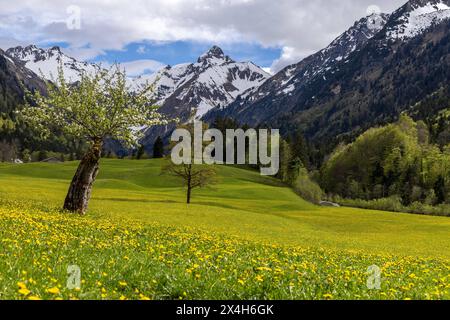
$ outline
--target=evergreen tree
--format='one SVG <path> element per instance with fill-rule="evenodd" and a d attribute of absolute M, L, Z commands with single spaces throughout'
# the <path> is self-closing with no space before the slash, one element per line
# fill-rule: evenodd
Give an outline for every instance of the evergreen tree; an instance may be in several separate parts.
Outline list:
<path fill-rule="evenodd" d="M 436 201 L 439 203 L 443 203 L 447 200 L 446 198 L 447 194 L 446 190 L 445 179 L 442 175 L 440 175 L 437 180 L 434 187 L 436 197 Z"/>
<path fill-rule="evenodd" d="M 141 160 L 145 154 L 145 146 L 141 144 L 140 145 L 138 149 L 136 154 L 136 158 L 137 160 Z"/>
<path fill-rule="evenodd" d="M 164 144 L 162 139 L 159 135 L 155 141 L 153 148 L 153 158 L 157 158 L 156 159 L 165 157 L 164 156 Z"/>

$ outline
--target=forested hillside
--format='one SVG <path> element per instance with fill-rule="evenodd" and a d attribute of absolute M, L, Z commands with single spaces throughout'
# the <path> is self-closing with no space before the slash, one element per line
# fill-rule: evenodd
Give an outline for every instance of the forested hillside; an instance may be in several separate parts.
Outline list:
<path fill-rule="evenodd" d="M 409 206 L 417 209 L 422 205 L 433 206 L 446 204 L 450 203 L 450 145 L 442 146 L 432 143 L 430 132 L 426 124 L 422 121 L 414 122 L 410 117 L 403 115 L 398 122 L 383 127 L 370 129 L 362 135 L 353 143 L 339 146 L 322 168 L 321 173 L 321 184 L 327 193 L 349 199 L 372 200 L 390 198 L 393 209 L 398 205 Z"/>

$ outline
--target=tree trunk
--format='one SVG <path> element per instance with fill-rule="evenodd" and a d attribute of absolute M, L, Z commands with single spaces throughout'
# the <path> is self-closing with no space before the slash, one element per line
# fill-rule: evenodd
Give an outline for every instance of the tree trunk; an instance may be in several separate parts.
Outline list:
<path fill-rule="evenodd" d="M 93 184 L 97 176 L 99 169 L 99 163 L 100 161 L 103 142 L 102 140 L 96 140 L 89 151 L 83 157 L 74 176 L 64 203 L 64 210 L 76 213 L 83 214 L 87 211 L 88 203 L 90 199 Z"/>
<path fill-rule="evenodd" d="M 191 189 L 192 188 L 188 187 L 187 192 L 187 204 L 190 204 L 191 200 Z"/>
<path fill-rule="evenodd" d="M 187 204 L 190 204 L 191 200 L 191 189 L 192 191 L 191 182 L 190 170 L 189 173 L 187 184 Z"/>

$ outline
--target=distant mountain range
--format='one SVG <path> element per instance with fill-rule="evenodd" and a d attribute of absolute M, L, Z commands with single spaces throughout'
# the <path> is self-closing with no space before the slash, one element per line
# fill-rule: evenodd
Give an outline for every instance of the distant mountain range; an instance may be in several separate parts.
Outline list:
<path fill-rule="evenodd" d="M 182 123 L 194 118 L 211 122 L 218 117 L 230 117 L 243 124 L 281 128 L 284 134 L 301 129 L 309 140 L 317 142 L 349 138 L 372 126 L 394 120 L 398 115 L 437 91 L 450 86 L 450 0 L 412 0 L 391 14 L 375 14 L 362 18 L 324 49 L 290 66 L 271 76 L 251 62 L 236 62 L 216 46 L 198 58 L 197 62 L 165 67 L 154 74 L 129 79 L 130 90 L 137 90 L 149 84 L 155 84 L 155 92 L 148 97 L 161 106 L 160 111 L 168 118 L 178 118 Z M 5 84 L 1 90 L 15 92 L 20 96 L 20 86 L 14 85 L 15 81 L 23 81 L 29 85 L 42 88 L 44 79 L 50 80 L 57 75 L 58 65 L 62 62 L 67 81 L 74 82 L 79 80 L 81 72 L 93 72 L 100 67 L 91 63 L 81 62 L 64 54 L 60 48 L 41 49 L 34 46 L 12 48 L 4 52 L 0 50 L 0 82 Z M 146 137 L 142 141 L 150 150 L 157 136 L 167 136 L 176 125 L 172 125 L 145 130 Z"/>
<path fill-rule="evenodd" d="M 170 119 L 178 118 L 183 123 L 193 118 L 200 119 L 205 114 L 212 109 L 226 106 L 235 101 L 236 97 L 249 90 L 254 89 L 266 81 L 271 76 L 252 62 L 236 62 L 229 57 L 218 47 L 214 46 L 207 52 L 200 56 L 195 63 L 189 63 L 172 66 L 167 66 L 154 74 L 141 76 L 136 78 L 129 78 L 130 90 L 138 90 L 151 85 L 155 85 L 155 91 L 149 95 L 149 99 L 161 106 L 160 112 Z M 42 79 L 51 81 L 57 78 L 59 65 L 62 65 L 66 81 L 74 83 L 80 80 L 82 72 L 93 73 L 102 67 L 92 63 L 81 62 L 63 53 L 60 47 L 44 49 L 31 45 L 26 47 L 17 47 L 6 50 L 6 57 L 15 61 L 30 72 L 35 79 L 39 75 Z M 162 135 L 176 125 L 173 124 L 167 127 L 156 127 L 149 131 L 146 139 L 156 139 L 155 134 L 158 133 Z"/>

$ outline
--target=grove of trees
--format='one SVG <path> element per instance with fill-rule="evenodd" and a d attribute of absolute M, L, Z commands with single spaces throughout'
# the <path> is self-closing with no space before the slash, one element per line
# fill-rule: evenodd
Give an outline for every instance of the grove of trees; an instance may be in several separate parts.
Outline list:
<path fill-rule="evenodd" d="M 381 127 L 371 129 L 357 138 L 355 142 L 347 145 L 340 145 L 321 169 L 321 185 L 327 193 L 337 195 L 344 198 L 369 200 L 393 197 L 399 198 L 404 207 L 416 203 L 423 203 L 429 205 L 436 205 L 450 202 L 450 145 L 442 146 L 430 143 L 430 133 L 427 125 L 421 121 L 416 122 L 406 115 L 402 115 L 398 122 Z"/>

